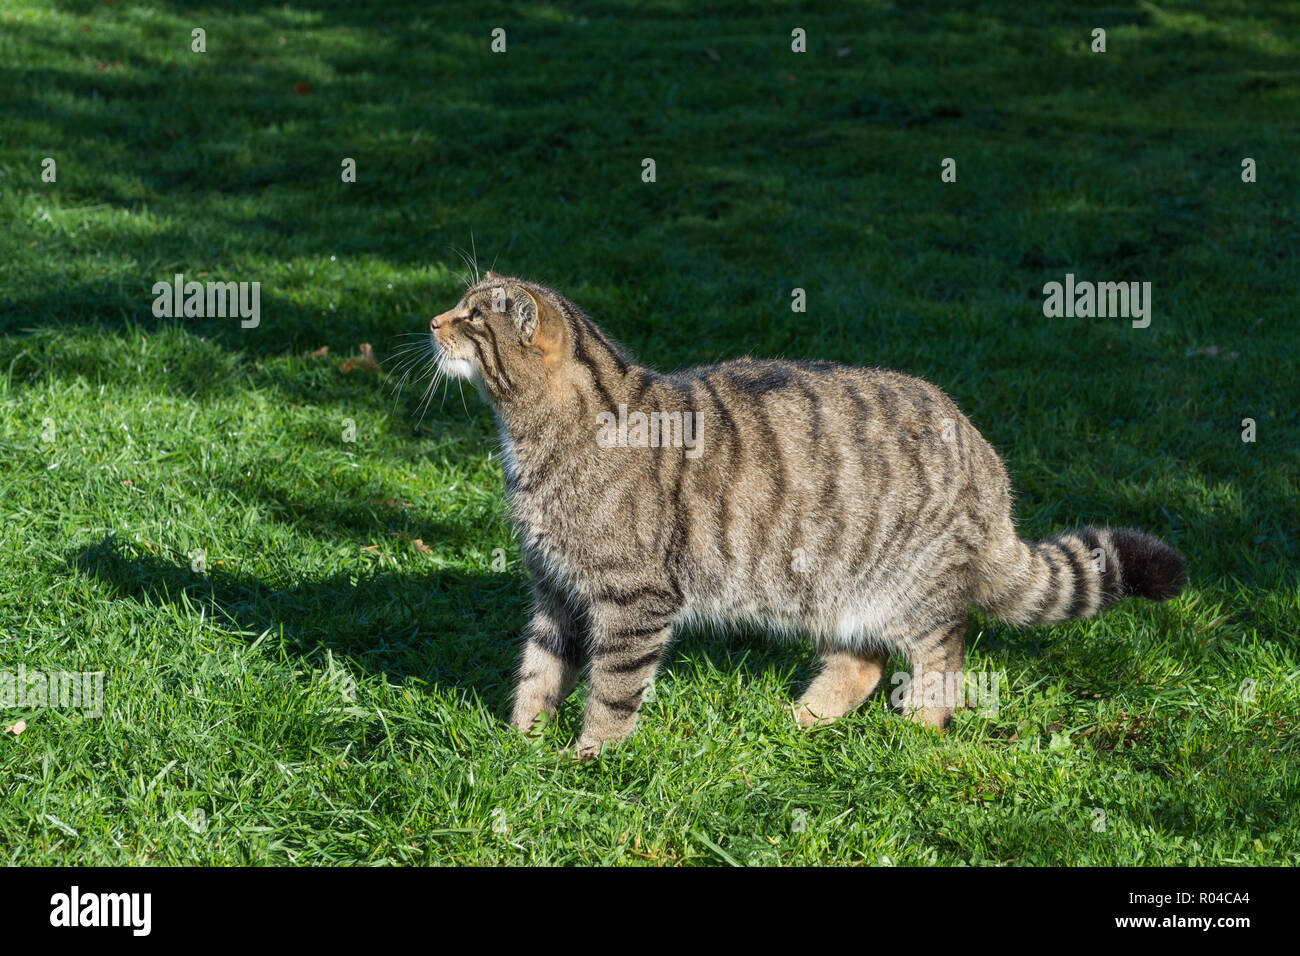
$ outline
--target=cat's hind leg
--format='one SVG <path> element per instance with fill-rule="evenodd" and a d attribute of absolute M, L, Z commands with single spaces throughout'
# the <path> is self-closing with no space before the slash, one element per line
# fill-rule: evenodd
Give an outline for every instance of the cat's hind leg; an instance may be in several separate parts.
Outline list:
<path fill-rule="evenodd" d="M 822 651 L 821 669 L 792 710 L 801 727 L 828 723 L 850 712 L 863 703 L 876 687 L 881 677 L 886 660 L 885 656 L 876 652 L 839 649 Z"/>

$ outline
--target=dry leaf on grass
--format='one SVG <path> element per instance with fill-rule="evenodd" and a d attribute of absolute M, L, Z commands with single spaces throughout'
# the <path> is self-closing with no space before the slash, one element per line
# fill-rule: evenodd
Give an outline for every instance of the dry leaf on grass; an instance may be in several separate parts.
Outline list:
<path fill-rule="evenodd" d="M 329 351 L 328 345 L 324 345 L 316 349 L 303 353 L 303 358 L 308 359 L 318 359 L 326 357 Z"/>
<path fill-rule="evenodd" d="M 393 535 L 404 541 L 411 543 L 416 550 L 421 553 L 428 554 L 432 553 L 431 549 L 420 539 L 411 539 L 407 537 L 399 532 L 392 532 Z"/>
<path fill-rule="evenodd" d="M 26 722 L 20 720 L 15 723 L 4 728 L 4 733 L 11 733 L 15 735 L 19 735 L 24 732 L 27 727 Z"/>
<path fill-rule="evenodd" d="M 339 367 L 340 372 L 345 373 L 358 369 L 369 372 L 379 372 L 379 367 L 375 360 L 372 348 L 369 343 L 363 343 L 360 347 L 360 357 L 349 359 L 341 363 Z"/>

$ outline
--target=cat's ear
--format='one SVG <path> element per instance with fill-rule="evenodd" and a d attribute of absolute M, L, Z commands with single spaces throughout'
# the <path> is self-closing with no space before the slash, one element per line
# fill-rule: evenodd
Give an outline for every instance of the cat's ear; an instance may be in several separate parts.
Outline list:
<path fill-rule="evenodd" d="M 553 305 L 544 298 L 539 298 L 521 285 L 511 289 L 511 299 L 516 327 L 523 342 L 540 350 L 549 362 L 559 359 L 563 352 L 566 339 L 564 320 L 558 315 Z"/>
<path fill-rule="evenodd" d="M 536 338 L 541 320 L 541 306 L 537 299 L 526 289 L 520 287 L 513 290 L 512 299 L 513 299 L 515 324 L 523 341 L 527 344 L 532 344 Z"/>

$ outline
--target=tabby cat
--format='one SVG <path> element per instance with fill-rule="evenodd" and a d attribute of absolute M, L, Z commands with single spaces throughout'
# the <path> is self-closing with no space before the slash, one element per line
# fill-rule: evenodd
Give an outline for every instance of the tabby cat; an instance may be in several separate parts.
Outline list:
<path fill-rule="evenodd" d="M 586 760 L 632 732 L 642 700 L 677 628 L 694 623 L 755 625 L 776 633 L 812 639 L 822 667 L 793 710 L 802 726 L 834 720 L 862 704 L 877 685 L 888 656 L 901 652 L 918 672 L 960 675 L 968 605 L 1014 625 L 1047 624 L 1094 615 L 1130 595 L 1163 601 L 1179 594 L 1185 582 L 1184 560 L 1174 549 L 1140 530 L 1087 527 L 1038 542 L 1025 542 L 1015 533 L 1008 476 L 1000 458 L 941 389 L 905 374 L 818 362 L 742 359 L 665 375 L 638 365 L 570 301 L 550 288 L 490 272 L 430 324 L 439 372 L 474 383 L 498 419 L 508 502 L 531 578 L 534 603 L 523 641 L 511 722 L 527 734 L 566 697 L 582 667 L 589 666 L 590 692 L 575 755 Z M 902 697 L 903 711 L 926 725 L 942 729 L 953 713 L 913 680 Z"/>

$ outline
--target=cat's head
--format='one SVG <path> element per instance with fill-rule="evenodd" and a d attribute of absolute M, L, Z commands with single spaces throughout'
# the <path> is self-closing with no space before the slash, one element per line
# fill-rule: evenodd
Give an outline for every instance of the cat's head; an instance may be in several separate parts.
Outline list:
<path fill-rule="evenodd" d="M 555 292 L 539 285 L 488 271 L 484 278 L 466 291 L 455 307 L 434 317 L 429 324 L 441 369 L 449 376 L 468 380 L 498 406 L 522 399 L 533 399 L 546 390 L 549 376 L 568 353 L 571 336 L 562 299 Z"/>

